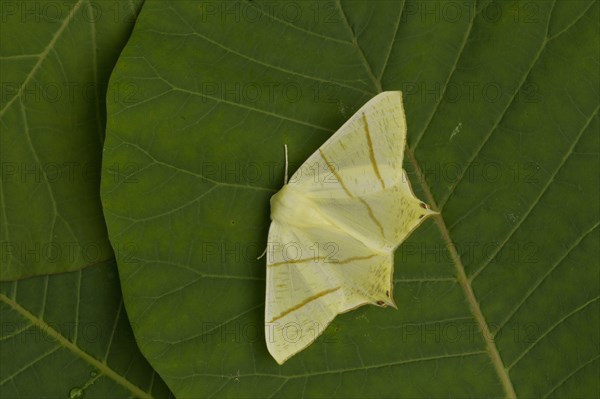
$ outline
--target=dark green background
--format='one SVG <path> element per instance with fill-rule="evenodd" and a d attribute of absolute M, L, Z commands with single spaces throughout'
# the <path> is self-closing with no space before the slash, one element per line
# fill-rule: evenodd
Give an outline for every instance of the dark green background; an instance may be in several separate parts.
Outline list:
<path fill-rule="evenodd" d="M 3 284 L 0 392 L 5 396 L 46 394 L 64 396 L 73 388 L 85 387 L 85 397 L 104 396 L 118 386 L 124 396 L 145 391 L 156 397 L 168 394 L 162 382 L 142 360 L 135 344 L 177 397 L 218 397 L 597 397 L 599 362 L 598 174 L 599 14 L 598 1 L 561 1 L 235 2 L 147 1 L 128 40 L 137 10 L 128 3 L 73 2 L 76 13 L 52 19 L 44 6 L 32 14 L 11 13 L 2 27 L 2 243 L 2 280 L 42 276 Z M 417 195 L 442 213 L 412 234 L 396 253 L 395 298 L 400 310 L 365 307 L 338 317 L 318 341 L 280 367 L 267 353 L 261 326 L 264 308 L 264 261 L 253 260 L 265 245 L 269 219 L 268 200 L 283 182 L 282 145 L 287 143 L 294 170 L 366 101 L 382 90 L 403 90 L 408 127 L 405 167 Z M 98 198 L 99 173 L 55 180 L 46 165 L 74 162 L 102 173 L 102 207 Z M 91 92 L 76 90 L 78 101 L 64 95 L 54 102 L 44 90 L 58 82 L 95 83 Z M 86 249 L 69 256 L 50 256 L 42 248 L 49 243 Z M 30 180 L 11 169 L 15 165 L 42 165 L 42 173 Z M 54 377 L 60 364 L 68 364 L 64 386 Z M 41 256 L 30 258 L 14 249 L 28 246 Z M 124 298 L 122 303 L 113 263 L 115 253 Z M 90 325 L 99 326 L 99 337 L 89 340 Z M 90 20 L 91 3 L 103 10 Z"/>

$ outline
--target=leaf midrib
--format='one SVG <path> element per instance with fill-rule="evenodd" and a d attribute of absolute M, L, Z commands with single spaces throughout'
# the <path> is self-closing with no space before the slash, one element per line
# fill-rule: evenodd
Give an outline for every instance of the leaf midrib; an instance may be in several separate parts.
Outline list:
<path fill-rule="evenodd" d="M 450 236 L 449 231 L 441 214 L 440 212 L 434 217 L 447 248 L 451 255 L 457 276 L 457 280 L 462 288 L 472 314 L 478 324 L 486 345 L 486 349 L 492 363 L 505 392 L 506 397 L 510 399 L 516 399 L 516 393 L 498 350 L 493 340 L 488 337 L 492 337 L 491 332 L 474 293 L 457 250 Z M 428 203 L 437 211 L 438 207 L 431 190 L 426 181 L 412 149 L 407 146 L 405 152 L 414 168 Z M 371 67 L 362 50 L 359 46 L 342 8 L 339 0 L 337 0 L 337 4 L 344 20 L 346 21 L 347 26 L 353 37 L 353 43 L 357 48 L 357 53 L 361 58 L 367 74 L 371 77 L 377 92 L 380 93 L 383 91 L 381 81 L 374 77 Z M 469 31 L 465 36 L 464 41 L 457 56 L 453 70 L 455 69 L 465 48 L 465 44 L 470 34 L 470 29 L 474 21 L 475 16 L 470 24 Z M 448 81 L 453 72 L 451 71 Z"/>
<path fill-rule="evenodd" d="M 0 293 L 0 301 L 5 303 L 27 320 L 34 326 L 58 342 L 60 346 L 70 351 L 75 355 L 88 363 L 102 374 L 106 376 L 129 391 L 137 397 L 142 398 L 152 398 L 152 396 L 138 387 L 111 368 L 105 363 L 98 360 L 80 348 L 74 343 L 69 340 L 47 323 L 24 308 L 14 300 Z"/>
<path fill-rule="evenodd" d="M 73 7 L 58 29 L 54 34 L 51 40 L 41 53 L 37 54 L 38 60 L 30 72 L 27 76 L 17 92 L 5 105 L 0 111 L 0 118 L 2 117 L 16 99 L 21 97 L 24 88 L 34 76 L 45 60 L 66 28 L 69 24 L 76 13 L 83 3 L 83 0 L 79 0 Z"/>
<path fill-rule="evenodd" d="M 516 399 L 516 393 L 498 350 L 493 339 L 491 339 L 492 335 L 472 288 L 459 255 L 451 238 L 441 212 L 433 216 L 437 224 L 453 262 L 457 276 L 457 280 L 462 288 L 469 305 L 470 310 L 478 324 L 486 345 L 487 352 L 505 391 L 506 398 Z M 434 210 L 438 209 L 436 202 L 426 181 L 413 152 L 407 148 L 405 152 L 414 168 L 428 203 Z"/>

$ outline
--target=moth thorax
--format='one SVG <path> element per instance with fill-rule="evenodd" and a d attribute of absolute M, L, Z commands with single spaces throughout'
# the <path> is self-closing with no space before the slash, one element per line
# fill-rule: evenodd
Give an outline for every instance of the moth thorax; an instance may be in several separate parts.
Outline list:
<path fill-rule="evenodd" d="M 293 225 L 300 225 L 305 224 L 302 222 L 310 222 L 315 216 L 315 211 L 311 201 L 299 191 L 293 189 L 288 185 L 284 185 L 281 190 L 271 197 L 270 203 L 271 207 L 271 220 Z"/>

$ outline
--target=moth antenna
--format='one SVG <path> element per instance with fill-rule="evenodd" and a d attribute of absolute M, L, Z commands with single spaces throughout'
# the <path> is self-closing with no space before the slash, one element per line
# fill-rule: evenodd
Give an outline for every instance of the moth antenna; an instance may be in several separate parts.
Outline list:
<path fill-rule="evenodd" d="M 285 162 L 285 171 L 284 180 L 284 184 L 285 186 L 288 182 L 288 155 L 287 144 L 284 144 Z"/>
<path fill-rule="evenodd" d="M 263 252 L 260 256 L 257 257 L 257 260 L 259 260 L 266 255 L 268 246 L 266 246 Z"/>

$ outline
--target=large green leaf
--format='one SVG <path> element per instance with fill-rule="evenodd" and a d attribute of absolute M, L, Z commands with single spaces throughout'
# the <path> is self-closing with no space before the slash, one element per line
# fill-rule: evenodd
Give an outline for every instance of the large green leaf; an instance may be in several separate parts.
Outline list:
<path fill-rule="evenodd" d="M 3 280 L 76 269 L 96 262 L 96 266 L 70 273 L 41 276 L 0 285 L 0 397 L 168 397 L 169 391 L 140 353 L 135 342 L 123 305 L 113 252 L 109 245 L 99 199 L 100 160 L 105 121 L 104 99 L 109 76 L 116 60 L 130 33 L 140 1 L 96 2 L 81 0 L 77 2 L 5 1 L 0 4 L 2 19 L 1 50 L 2 94 L 0 116 L 2 133 L 1 137 L 0 228 L 0 275 Z"/>
<path fill-rule="evenodd" d="M 0 397 L 5 398 L 84 398 L 169 397 L 170 393 L 165 385 L 148 364 L 137 347 L 123 306 L 116 267 L 114 263 L 58 275 L 36 277 L 0 285 L 0 312 L 2 316 L 0 335 Z"/>
<path fill-rule="evenodd" d="M 599 3 L 591 1 L 476 2 L 431 1 L 382 2 L 350 1 L 317 2 L 227 2 L 155 1 L 147 3 L 110 81 L 105 163 L 131 164 L 119 181 L 103 180 L 102 196 L 112 243 L 127 248 L 117 254 L 125 301 L 141 350 L 177 396 L 282 397 L 481 397 L 598 396 L 598 228 L 599 212 L 598 171 Z M 318 341 L 280 367 L 265 350 L 263 327 L 265 261 L 254 260 L 264 247 L 269 221 L 269 198 L 283 184 L 282 144 L 288 143 L 292 165 L 297 166 L 318 147 L 361 105 L 381 90 L 404 90 L 409 133 L 405 164 L 418 195 L 442 213 L 426 223 L 397 250 L 395 280 L 398 311 L 367 307 L 339 316 Z"/>
<path fill-rule="evenodd" d="M 1 244 L 0 279 L 6 281 L 34 275 L 75 270 L 87 265 L 109 261 L 114 258 L 107 236 L 99 195 L 101 155 L 105 126 L 105 96 L 108 79 L 118 56 L 132 29 L 141 1 L 97 1 L 80 0 L 55 2 L 31 1 L 8 1 L 2 3 L 2 33 L 0 37 L 0 53 L 2 89 L 0 108 L 2 178 L 0 182 L 0 224 Z"/>

